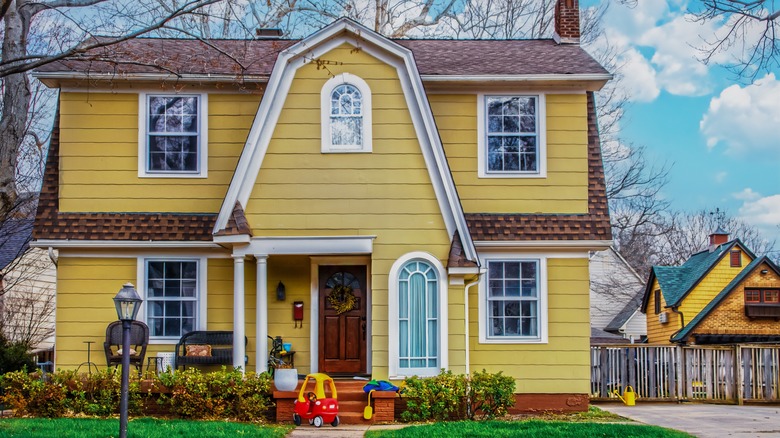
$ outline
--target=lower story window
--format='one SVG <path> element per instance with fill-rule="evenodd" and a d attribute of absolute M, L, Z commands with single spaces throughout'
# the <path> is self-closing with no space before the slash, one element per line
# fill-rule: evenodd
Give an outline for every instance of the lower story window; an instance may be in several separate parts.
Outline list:
<path fill-rule="evenodd" d="M 399 368 L 405 370 L 431 368 L 436 369 L 440 367 L 439 358 L 439 304 L 438 299 L 439 291 L 436 271 L 430 264 L 420 261 L 412 261 L 403 266 L 399 275 L 399 294 L 398 298 L 399 320 Z"/>
<path fill-rule="evenodd" d="M 525 339 L 538 339 L 541 333 L 539 274 L 539 260 L 514 260 L 510 261 L 488 261 L 487 313 L 487 338 L 502 339 L 506 338 Z"/>
<path fill-rule="evenodd" d="M 146 322 L 150 329 L 150 337 L 178 338 L 193 330 L 197 327 L 198 303 L 198 261 L 192 260 L 146 260 Z"/>

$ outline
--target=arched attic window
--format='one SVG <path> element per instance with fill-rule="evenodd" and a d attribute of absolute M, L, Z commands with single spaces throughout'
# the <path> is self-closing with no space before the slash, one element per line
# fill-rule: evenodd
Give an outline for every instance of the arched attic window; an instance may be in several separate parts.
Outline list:
<path fill-rule="evenodd" d="M 372 145 L 371 114 L 371 91 L 365 81 L 354 75 L 347 73 L 342 73 L 327 81 L 321 90 L 322 132 L 322 152 L 371 152 Z"/>

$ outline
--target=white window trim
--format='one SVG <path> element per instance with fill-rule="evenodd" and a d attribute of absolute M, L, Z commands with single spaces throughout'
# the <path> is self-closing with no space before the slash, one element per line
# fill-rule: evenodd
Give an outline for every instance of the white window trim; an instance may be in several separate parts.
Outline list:
<path fill-rule="evenodd" d="M 321 91 L 321 153 L 370 153 L 372 149 L 372 103 L 371 90 L 367 83 L 361 78 L 355 75 L 348 73 L 341 73 L 328 80 L 324 85 Z M 362 96 L 362 129 L 363 127 L 362 135 L 363 143 L 361 148 L 338 146 L 332 145 L 330 116 L 331 94 L 335 88 L 344 84 L 349 84 L 355 86 L 360 92 Z"/>
<path fill-rule="evenodd" d="M 547 262 L 549 257 L 545 254 L 533 253 L 495 253 L 480 256 L 480 265 L 487 267 L 488 261 L 537 261 L 539 268 L 539 336 L 534 338 L 524 337 L 488 337 L 487 330 L 489 306 L 487 304 L 487 291 L 488 273 L 481 276 L 478 288 L 479 340 L 480 344 L 548 344 L 548 285 Z"/>
<path fill-rule="evenodd" d="M 439 260 L 429 253 L 419 251 L 405 254 L 395 261 L 389 273 L 388 283 L 388 366 L 390 379 L 399 379 L 416 375 L 423 377 L 438 375 L 441 369 L 447 369 L 449 352 L 448 341 L 448 278 L 445 268 Z M 399 293 L 398 280 L 401 269 L 409 262 L 414 260 L 420 260 L 430 264 L 436 271 L 438 276 L 439 292 L 439 366 L 434 368 L 418 368 L 408 369 L 412 374 L 408 376 L 402 373 L 399 364 L 399 334 L 398 301 Z M 403 369 L 403 373 L 407 373 L 407 369 Z"/>
<path fill-rule="evenodd" d="M 146 289 L 146 261 L 194 261 L 198 262 L 198 268 L 196 310 L 197 317 L 195 330 L 207 330 L 207 313 L 208 309 L 207 292 L 207 263 L 208 257 L 204 256 L 198 257 L 178 257 L 169 255 L 146 255 L 137 257 L 137 270 L 136 289 L 144 301 L 141 306 L 137 316 L 137 320 L 146 322 L 146 305 L 148 297 Z M 180 337 L 163 337 L 150 335 L 149 344 L 155 344 L 174 345 L 179 342 Z"/>
<path fill-rule="evenodd" d="M 207 178 L 208 174 L 208 93 L 184 93 L 180 94 L 172 93 L 140 92 L 139 97 L 138 126 L 139 135 L 138 144 L 138 177 L 143 178 Z M 161 172 L 157 171 L 153 172 L 147 171 L 147 160 L 148 146 L 147 141 L 148 113 L 148 96 L 197 96 L 199 104 L 198 111 L 199 112 L 198 157 L 198 172 Z"/>
<path fill-rule="evenodd" d="M 478 176 L 480 178 L 547 178 L 547 173 L 546 120 L 547 116 L 546 109 L 546 99 L 544 93 L 479 93 L 477 96 L 477 119 Z M 487 96 L 503 96 L 536 97 L 538 105 L 537 107 L 538 139 L 538 167 L 537 172 L 494 172 L 490 173 L 487 171 L 486 112 L 485 104 Z"/>

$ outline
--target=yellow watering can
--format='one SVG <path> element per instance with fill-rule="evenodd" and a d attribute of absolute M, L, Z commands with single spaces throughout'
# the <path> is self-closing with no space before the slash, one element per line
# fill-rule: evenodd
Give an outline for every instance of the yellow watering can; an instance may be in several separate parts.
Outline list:
<path fill-rule="evenodd" d="M 631 386 L 626 386 L 622 396 L 619 394 L 619 390 L 614 390 L 614 394 L 627 406 L 635 406 L 636 399 L 640 397 L 636 394 Z"/>

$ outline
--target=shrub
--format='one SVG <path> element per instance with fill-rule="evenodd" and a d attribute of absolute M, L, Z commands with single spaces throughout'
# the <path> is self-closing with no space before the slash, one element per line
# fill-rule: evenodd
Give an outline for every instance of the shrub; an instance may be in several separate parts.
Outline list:
<path fill-rule="evenodd" d="M 267 415 L 272 405 L 270 397 L 270 377 L 266 373 L 258 375 L 249 373 L 245 376 L 238 370 L 227 371 L 224 367 L 220 372 L 204 373 L 192 368 L 174 373 L 163 373 L 160 377 L 160 383 L 170 389 L 170 395 L 160 397 L 159 403 L 169 408 L 172 414 L 185 418 L 200 419 L 215 419 L 236 418 L 247 421 L 259 421 Z"/>
<path fill-rule="evenodd" d="M 411 377 L 404 381 L 404 395 L 408 407 L 401 415 L 402 421 L 440 421 L 466 419 L 489 419 L 506 414 L 508 408 L 514 404 L 514 395 L 515 383 L 513 378 L 502 373 L 492 374 L 484 371 L 477 372 L 471 377 L 464 375 L 455 375 L 450 371 L 444 371 L 437 376 L 428 378 Z"/>
<path fill-rule="evenodd" d="M 21 370 L 25 369 L 32 370 L 36 368 L 34 362 L 28 353 L 28 345 L 21 342 L 13 342 L 9 340 L 2 334 L 0 334 L 0 374 L 4 374 L 8 372 Z"/>
<path fill-rule="evenodd" d="M 15 416 L 21 416 L 30 415 L 51 418 L 57 418 L 63 416 L 67 411 L 67 389 L 59 383 L 41 380 L 39 373 L 27 373 L 25 370 L 7 373 L 0 378 L 0 384 L 3 390 L 2 403 L 8 407 L 15 410 Z"/>

